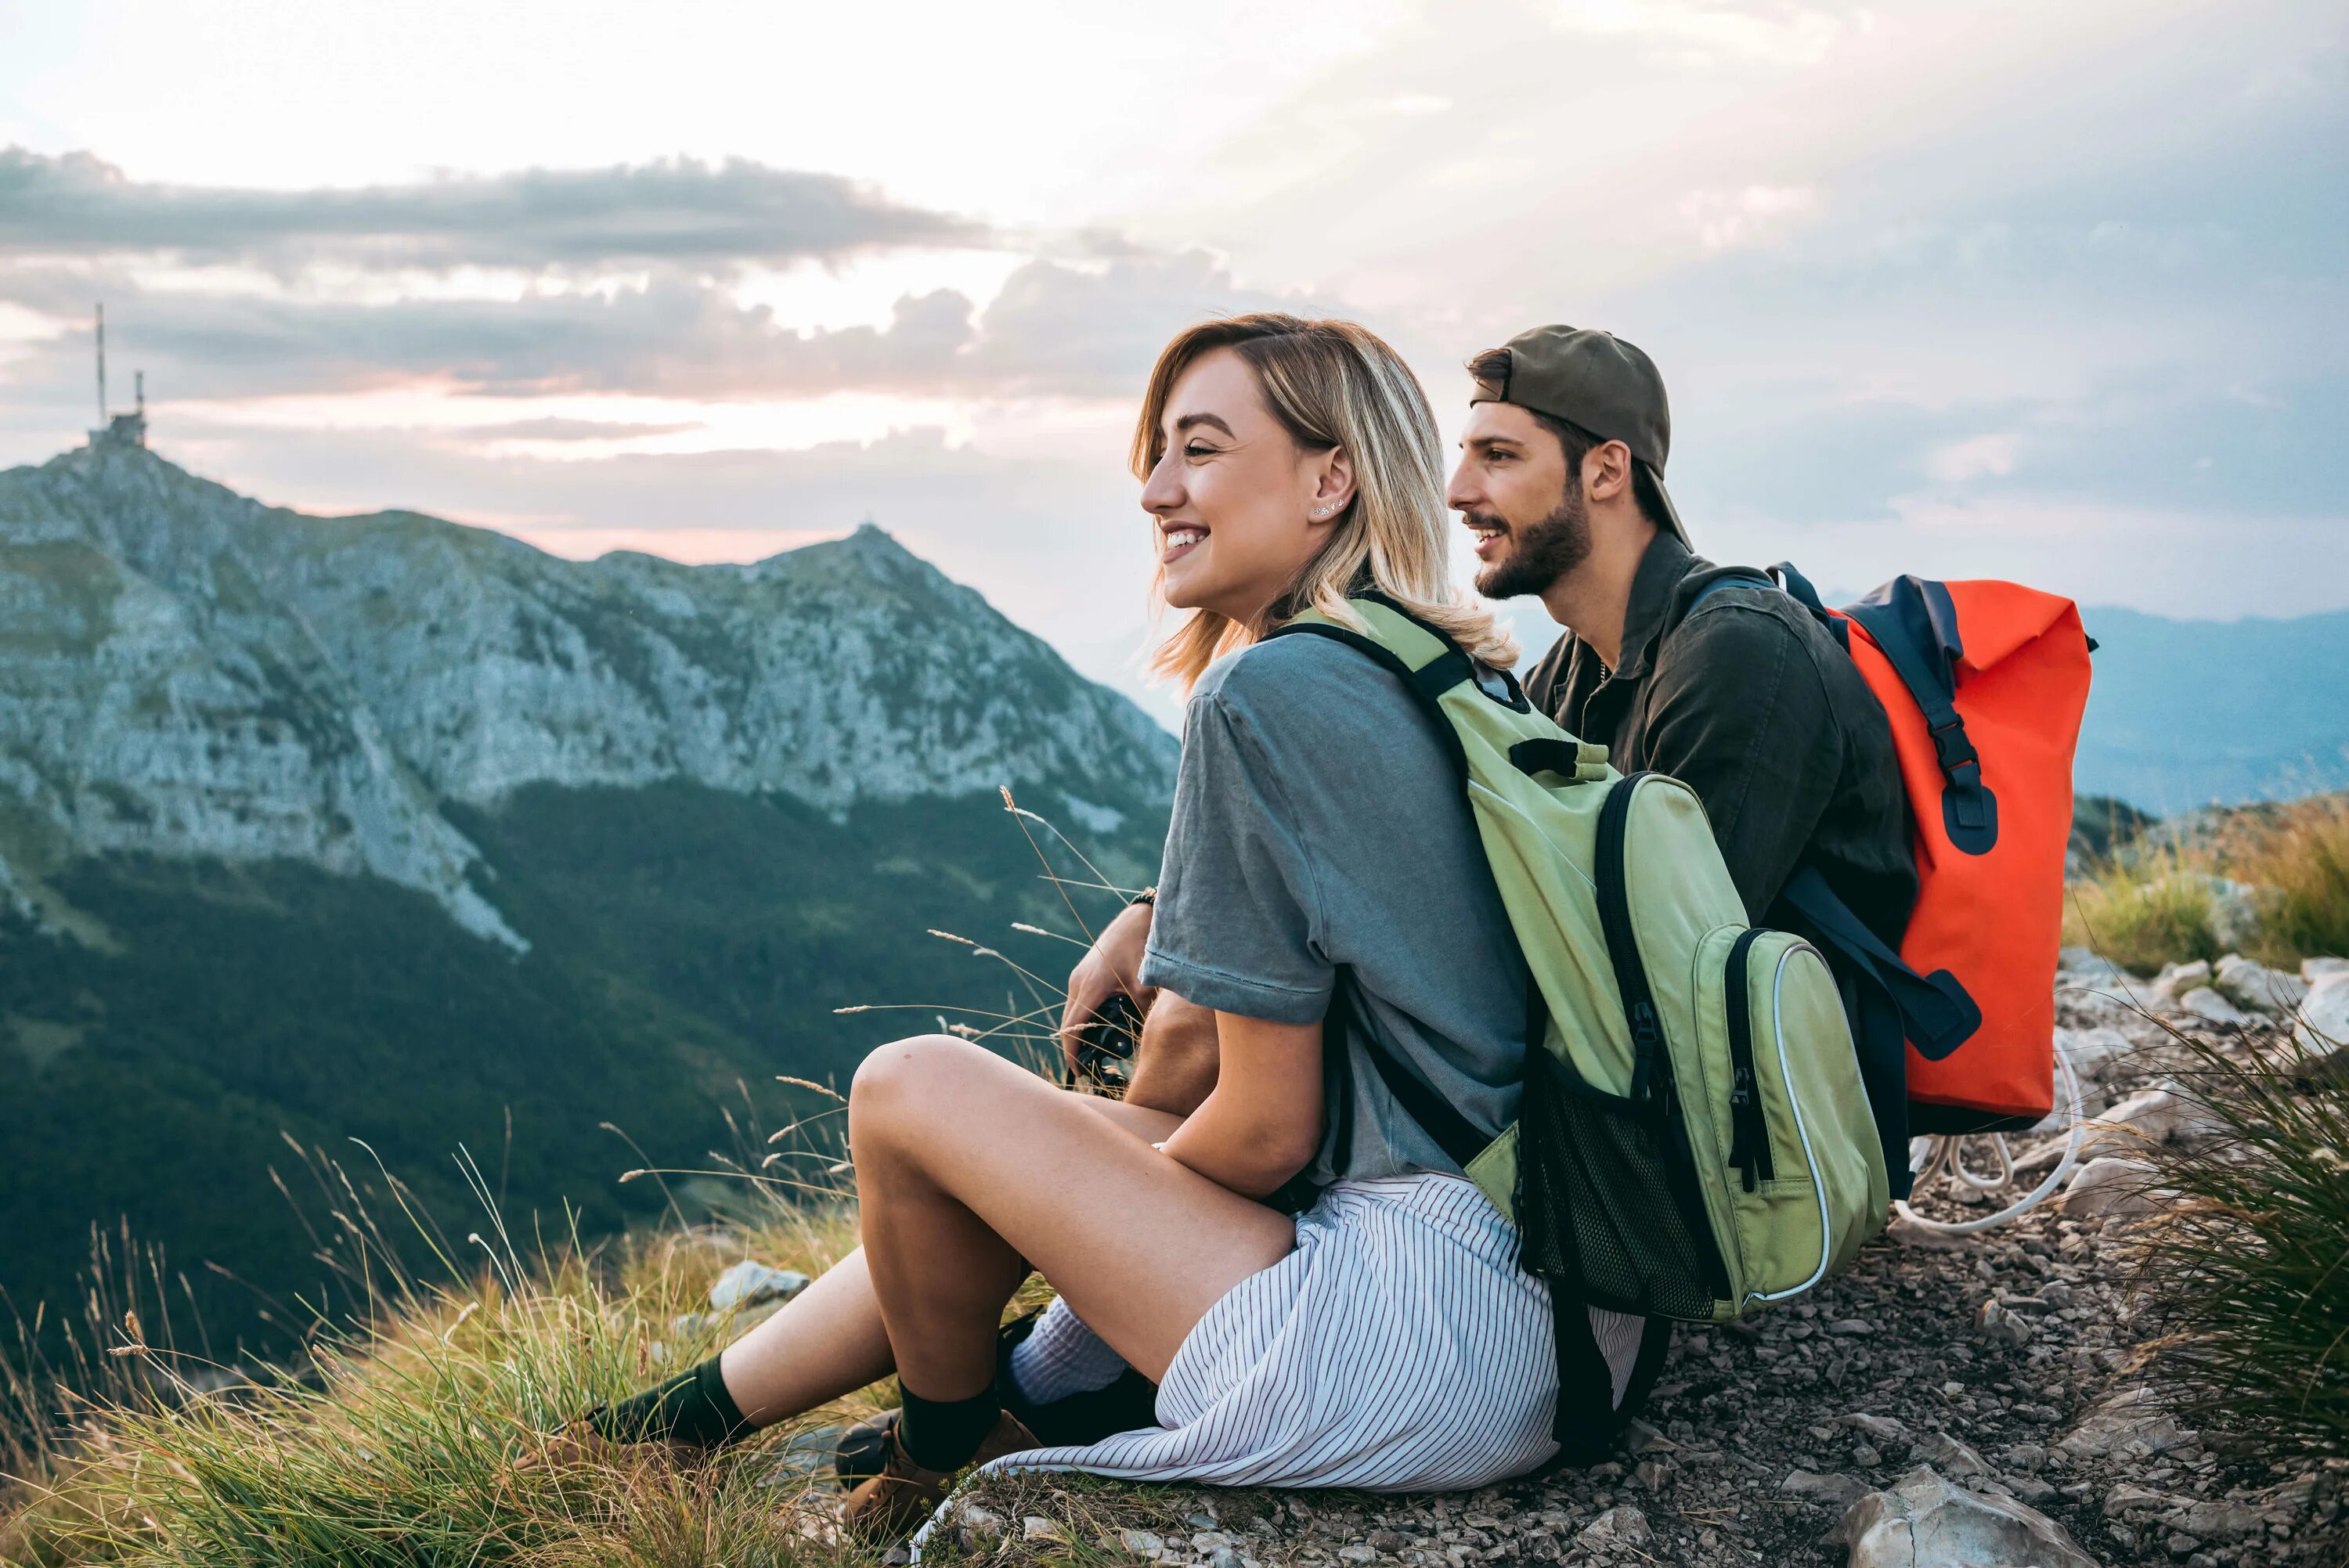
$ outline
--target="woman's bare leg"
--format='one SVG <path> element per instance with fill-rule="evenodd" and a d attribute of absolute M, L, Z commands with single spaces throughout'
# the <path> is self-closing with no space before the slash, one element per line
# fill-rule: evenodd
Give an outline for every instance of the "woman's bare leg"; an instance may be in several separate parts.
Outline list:
<path fill-rule="evenodd" d="M 857 1163 L 866 1261 L 901 1376 L 932 1399 L 963 1398 L 984 1389 L 992 1377 L 994 1328 L 1003 1303 L 1033 1264 L 1096 1333 L 1145 1376 L 1160 1381 L 1176 1349 L 1205 1312 L 1240 1281 L 1275 1262 L 1294 1246 L 1293 1221 L 1195 1173 L 1029 1072 L 967 1042 L 935 1035 L 897 1042 L 874 1052 L 859 1069 L 850 1097 L 851 1143 Z"/>
<path fill-rule="evenodd" d="M 755 1426 L 764 1426 L 830 1402 L 897 1370 L 863 1247 L 847 1254 L 785 1306 L 723 1350 L 720 1368 L 727 1388 L 744 1417 Z M 1144 1143 L 1164 1140 L 1180 1124 L 1180 1118 L 1102 1099 L 1052 1092 Z M 993 1357 L 991 1318 L 986 1362 L 991 1374 Z M 1019 1282 L 1017 1278 L 996 1302 L 996 1313 Z"/>

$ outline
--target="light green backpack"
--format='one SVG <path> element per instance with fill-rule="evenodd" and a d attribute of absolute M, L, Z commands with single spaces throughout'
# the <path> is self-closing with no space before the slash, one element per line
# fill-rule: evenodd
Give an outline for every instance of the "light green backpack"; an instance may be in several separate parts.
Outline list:
<path fill-rule="evenodd" d="M 1470 659 L 1446 637 L 1381 598 L 1351 600 L 1368 635 L 1309 612 L 1274 634 L 1328 636 L 1359 649 L 1402 678 L 1433 716 L 1458 767 L 1492 871 L 1535 983 L 1528 1005 L 1530 1052 L 1519 1122 L 1490 1140 L 1373 1041 L 1367 1049 L 1394 1098 L 1522 1230 L 1524 1267 L 1549 1282 L 1556 1300 L 1698 1322 L 1723 1321 L 1803 1292 L 1848 1260 L 1887 1221 L 1888 1175 L 1837 987 L 1819 951 L 1795 935 L 1751 926 L 1695 793 L 1661 774 L 1617 775 L 1601 748 L 1577 741 L 1528 704 L 1512 679 L 1505 700 L 1479 686 Z"/>

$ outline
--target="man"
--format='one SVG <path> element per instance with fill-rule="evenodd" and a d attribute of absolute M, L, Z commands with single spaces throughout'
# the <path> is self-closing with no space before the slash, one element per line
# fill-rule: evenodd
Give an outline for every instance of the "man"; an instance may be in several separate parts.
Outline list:
<path fill-rule="evenodd" d="M 1847 655 L 1802 605 L 1744 569 L 1723 569 L 1694 554 L 1661 481 L 1671 431 L 1663 382 L 1647 355 L 1606 333 L 1545 325 L 1475 358 L 1471 417 L 1447 499 L 1476 537 L 1477 590 L 1495 599 L 1535 594 L 1568 630 L 1525 682 L 1528 696 L 1572 735 L 1606 745 L 1619 771 L 1654 770 L 1679 778 L 1699 794 L 1751 919 L 1767 925 L 1794 872 L 1809 864 L 1877 934 L 1897 949 L 1917 892 L 1905 799 L 1887 717 Z"/>
<path fill-rule="evenodd" d="M 1619 771 L 1663 771 L 1690 785 L 1704 803 L 1729 872 L 1756 923 L 1799 926 L 1779 900 L 1795 872 L 1809 866 L 1887 945 L 1898 949 L 1917 890 L 1906 802 L 1887 717 L 1847 655 L 1805 608 L 1747 569 L 1721 568 L 1694 554 L 1661 480 L 1670 442 L 1669 409 L 1660 373 L 1643 352 L 1607 333 L 1556 325 L 1533 328 L 1469 362 L 1475 387 L 1462 455 L 1446 499 L 1476 537 L 1477 590 L 1492 599 L 1537 595 L 1567 632 L 1525 681 L 1527 696 L 1575 737 L 1605 744 Z M 1214 1019 L 1167 993 L 1152 999 L 1136 983 L 1151 913 L 1146 897 L 1115 919 L 1071 975 L 1061 1037 L 1067 1049 L 1109 995 L 1123 990 L 1150 1007 L 1128 1098 L 1177 1113 L 1190 1111 L 1215 1084 Z M 1594 1313 L 1593 1329 L 1616 1376 L 1617 1421 L 1627 1420 L 1661 1368 L 1669 1336 L 1666 1321 Z M 1069 1387 L 1104 1382 L 1122 1364 L 1062 1314 L 1046 1322 L 1051 1365 L 1068 1367 Z M 1041 1344 L 1026 1357 L 1048 1365 Z"/>

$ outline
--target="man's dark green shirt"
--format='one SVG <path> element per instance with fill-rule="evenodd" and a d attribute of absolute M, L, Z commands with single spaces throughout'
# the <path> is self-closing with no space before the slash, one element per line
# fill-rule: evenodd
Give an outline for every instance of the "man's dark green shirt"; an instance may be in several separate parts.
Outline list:
<path fill-rule="evenodd" d="M 1907 805 L 1885 711 L 1834 636 L 1790 596 L 1759 581 L 1730 575 L 1661 531 L 1641 559 L 1628 603 L 1619 667 L 1608 673 L 1594 652 L 1569 632 L 1535 667 L 1525 684 L 1528 696 L 1572 735 L 1607 746 L 1619 771 L 1652 770 L 1678 777 L 1699 795 L 1751 920 L 1783 925 L 1771 913 L 1789 878 L 1804 864 L 1815 866 L 1851 911 L 1897 949 L 1918 891 Z"/>

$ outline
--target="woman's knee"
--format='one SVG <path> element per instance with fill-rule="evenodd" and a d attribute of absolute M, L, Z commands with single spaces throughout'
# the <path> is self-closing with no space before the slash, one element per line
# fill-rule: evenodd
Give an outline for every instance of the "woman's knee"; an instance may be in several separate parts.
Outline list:
<path fill-rule="evenodd" d="M 974 1057 L 992 1058 L 982 1048 L 947 1035 L 926 1035 L 890 1042 L 872 1051 L 859 1066 L 852 1080 L 849 1102 L 852 1143 L 865 1142 L 863 1133 L 886 1134 L 891 1128 L 917 1122 L 957 1103 L 959 1085 L 967 1084 L 980 1064 Z"/>

